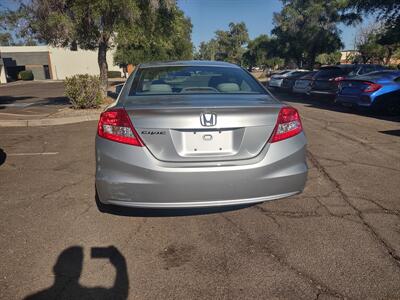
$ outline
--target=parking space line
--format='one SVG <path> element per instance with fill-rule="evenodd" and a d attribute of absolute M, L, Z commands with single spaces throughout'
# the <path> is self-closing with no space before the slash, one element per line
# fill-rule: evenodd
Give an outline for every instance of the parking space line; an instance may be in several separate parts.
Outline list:
<path fill-rule="evenodd" d="M 7 156 L 30 156 L 51 155 L 56 155 L 60 153 L 58 152 L 39 152 L 37 153 L 17 153 L 7 154 Z"/>

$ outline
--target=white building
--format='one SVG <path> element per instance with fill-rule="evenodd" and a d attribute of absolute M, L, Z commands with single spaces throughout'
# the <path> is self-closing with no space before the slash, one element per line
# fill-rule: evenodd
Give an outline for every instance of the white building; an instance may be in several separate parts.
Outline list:
<path fill-rule="evenodd" d="M 35 79 L 61 80 L 73 75 L 80 74 L 84 74 L 99 75 L 99 69 L 97 59 L 97 51 L 82 50 L 72 51 L 66 48 L 58 48 L 47 46 L 0 46 L 0 83 L 16 80 L 19 72 L 23 70 L 32 70 Z M 107 60 L 109 71 L 118 71 L 122 72 L 122 68 L 113 64 L 113 51 L 108 51 L 107 56 Z"/>

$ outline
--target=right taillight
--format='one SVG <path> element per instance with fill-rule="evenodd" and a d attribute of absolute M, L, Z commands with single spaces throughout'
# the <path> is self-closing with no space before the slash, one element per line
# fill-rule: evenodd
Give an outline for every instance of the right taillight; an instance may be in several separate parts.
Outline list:
<path fill-rule="evenodd" d="M 371 93 L 376 91 L 379 90 L 382 86 L 379 84 L 367 82 L 363 82 L 368 85 L 364 90 L 363 92 Z"/>
<path fill-rule="evenodd" d="M 270 143 L 272 143 L 284 140 L 294 136 L 302 132 L 302 125 L 298 111 L 292 107 L 283 107 L 280 111 L 278 117 L 277 122 L 272 135 L 270 139 Z"/>
<path fill-rule="evenodd" d="M 98 130 L 97 132 L 100 137 L 113 141 L 117 142 L 131 145 L 136 146 L 143 146 L 142 142 L 138 136 L 125 109 L 119 108 L 117 109 L 112 109 L 104 112 L 100 115 L 100 119 L 98 125 Z"/>

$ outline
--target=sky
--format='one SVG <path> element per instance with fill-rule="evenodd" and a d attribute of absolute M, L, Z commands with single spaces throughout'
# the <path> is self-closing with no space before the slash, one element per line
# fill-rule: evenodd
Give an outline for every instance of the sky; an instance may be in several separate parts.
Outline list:
<path fill-rule="evenodd" d="M 251 39 L 256 37 L 261 34 L 270 34 L 273 27 L 273 13 L 281 11 L 282 3 L 278 0 L 178 0 L 178 5 L 191 20 L 193 25 L 192 39 L 195 46 L 198 46 L 203 41 L 207 41 L 214 37 L 215 30 L 227 30 L 229 22 L 245 22 Z M 345 46 L 344 49 L 354 49 L 354 37 L 358 27 L 340 25 L 339 27 L 342 31 L 342 40 Z M 16 0 L 0 0 L 1 6 L 13 9 L 16 5 Z M 364 23 L 369 23 L 371 18 L 365 21 Z"/>
<path fill-rule="evenodd" d="M 251 40 L 261 34 L 270 34 L 273 27 L 273 13 L 281 10 L 282 6 L 280 0 L 178 0 L 178 5 L 192 21 L 193 27 L 192 39 L 195 46 L 197 46 L 203 41 L 208 41 L 213 37 L 216 30 L 227 30 L 229 22 L 238 22 L 242 21 L 246 23 Z M 353 49 L 354 45 L 354 36 L 357 31 L 357 27 L 340 25 L 339 27 L 342 31 L 342 40 L 346 49 Z"/>

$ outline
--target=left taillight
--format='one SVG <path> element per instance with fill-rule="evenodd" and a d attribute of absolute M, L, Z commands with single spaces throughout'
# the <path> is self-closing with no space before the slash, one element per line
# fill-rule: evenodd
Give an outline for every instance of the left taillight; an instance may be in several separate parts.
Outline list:
<path fill-rule="evenodd" d="M 303 131 L 301 120 L 298 112 L 295 108 L 291 107 L 283 107 L 280 111 L 277 120 L 277 122 L 272 135 L 269 140 L 271 144 L 272 143 L 284 140 L 294 136 L 298 134 Z"/>
<path fill-rule="evenodd" d="M 367 85 L 367 86 L 364 90 L 363 92 L 371 93 L 376 91 L 379 90 L 382 86 L 379 84 L 367 82 L 365 82 L 363 83 Z"/>
<path fill-rule="evenodd" d="M 113 141 L 125 144 L 136 146 L 143 146 L 142 142 L 138 136 L 130 119 L 126 111 L 122 107 L 117 109 L 112 109 L 104 112 L 100 115 L 100 119 L 98 124 L 98 128 L 97 132 L 100 137 Z"/>

